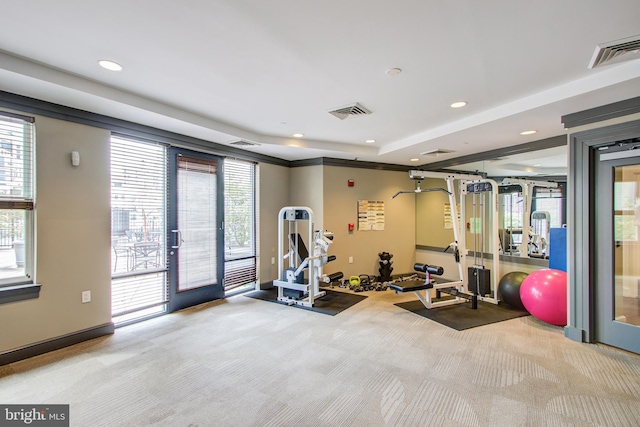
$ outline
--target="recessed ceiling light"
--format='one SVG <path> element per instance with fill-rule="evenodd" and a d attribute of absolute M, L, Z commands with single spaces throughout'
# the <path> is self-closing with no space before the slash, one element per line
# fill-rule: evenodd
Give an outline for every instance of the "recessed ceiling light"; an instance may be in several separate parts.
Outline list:
<path fill-rule="evenodd" d="M 413 158 L 411 159 L 410 160 L 410 161 L 415 162 L 419 161 L 421 159 L 417 158 Z"/>
<path fill-rule="evenodd" d="M 294 135 L 293 133 L 293 137 L 300 138 L 304 137 L 304 134 L 300 133 L 295 133 Z"/>
<path fill-rule="evenodd" d="M 459 102 L 455 102 L 450 105 L 451 108 L 460 108 L 466 106 L 468 103 L 465 101 L 457 101 Z"/>
<path fill-rule="evenodd" d="M 374 139 L 368 139 L 364 142 L 371 144 L 371 143 L 375 143 L 377 141 Z"/>
<path fill-rule="evenodd" d="M 523 135 L 529 135 L 534 134 L 538 131 L 534 130 L 526 130 L 528 131 L 524 131 L 519 134 Z"/>
<path fill-rule="evenodd" d="M 100 66 L 108 70 L 113 71 L 120 71 L 124 68 L 121 65 L 113 61 L 107 60 L 99 60 L 98 62 Z"/>
<path fill-rule="evenodd" d="M 389 68 L 385 73 L 390 76 L 394 76 L 400 74 L 402 71 L 402 69 L 398 68 Z"/>

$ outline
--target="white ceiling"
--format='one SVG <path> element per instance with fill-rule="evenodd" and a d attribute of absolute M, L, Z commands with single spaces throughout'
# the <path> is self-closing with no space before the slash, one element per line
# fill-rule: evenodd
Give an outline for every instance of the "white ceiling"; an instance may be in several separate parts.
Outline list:
<path fill-rule="evenodd" d="M 368 0 L 192 0 L 181 2 L 165 0 L 115 0 L 96 2 L 81 0 L 21 0 L 3 4 L 0 31 L 0 90 L 11 92 L 132 121 L 224 144 L 243 138 L 261 144 L 248 150 L 291 160 L 328 157 L 410 165 L 417 165 L 564 134 L 560 116 L 640 95 L 640 59 L 635 59 L 592 69 L 587 68 L 596 45 L 640 34 L 640 2 L 636 0 L 538 0 L 529 2 L 508 0 L 398 0 L 392 1 Z M 374 113 L 340 120 L 327 111 L 358 101 Z M 122 72 L 109 72 L 96 65 L 99 59 L 110 59 L 125 66 Z M 439 147 L 456 151 L 436 158 L 419 154 Z M 453 109 L 448 106 L 459 99 L 470 103 L 462 109 Z M 395 66 L 404 70 L 400 75 L 388 76 L 384 71 Z M 521 130 L 536 129 L 536 135 L 520 136 Z M 306 135 L 301 140 L 291 137 L 296 132 Z"/>

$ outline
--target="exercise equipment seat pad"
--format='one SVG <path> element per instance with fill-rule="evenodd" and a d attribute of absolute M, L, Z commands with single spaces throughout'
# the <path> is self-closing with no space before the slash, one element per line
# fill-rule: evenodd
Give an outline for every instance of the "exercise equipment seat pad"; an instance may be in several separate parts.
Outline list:
<path fill-rule="evenodd" d="M 397 292 L 412 292 L 422 290 L 431 289 L 433 288 L 433 284 L 418 280 L 409 280 L 411 281 L 406 281 L 390 284 L 389 287 Z"/>

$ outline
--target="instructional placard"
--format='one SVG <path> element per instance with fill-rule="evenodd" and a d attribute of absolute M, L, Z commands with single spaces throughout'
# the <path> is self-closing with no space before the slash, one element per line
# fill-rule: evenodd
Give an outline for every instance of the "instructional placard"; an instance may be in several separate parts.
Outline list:
<path fill-rule="evenodd" d="M 444 203 L 444 228 L 447 229 L 452 229 L 453 227 L 453 223 L 452 216 L 451 207 L 450 203 Z"/>
<path fill-rule="evenodd" d="M 384 208 L 384 202 L 382 201 L 358 200 L 358 231 L 379 231 L 384 230 L 385 217 Z"/>

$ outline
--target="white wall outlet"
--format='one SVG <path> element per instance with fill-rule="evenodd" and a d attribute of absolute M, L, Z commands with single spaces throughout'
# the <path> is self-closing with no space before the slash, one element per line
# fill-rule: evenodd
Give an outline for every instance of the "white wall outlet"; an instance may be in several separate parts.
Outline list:
<path fill-rule="evenodd" d="M 272 257 L 271 260 L 271 264 L 274 265 L 275 263 L 275 257 Z"/>
<path fill-rule="evenodd" d="M 82 304 L 91 302 L 91 291 L 83 291 L 82 294 Z"/>
<path fill-rule="evenodd" d="M 352 264 L 353 262 L 353 258 L 351 255 L 348 259 L 349 264 Z"/>

